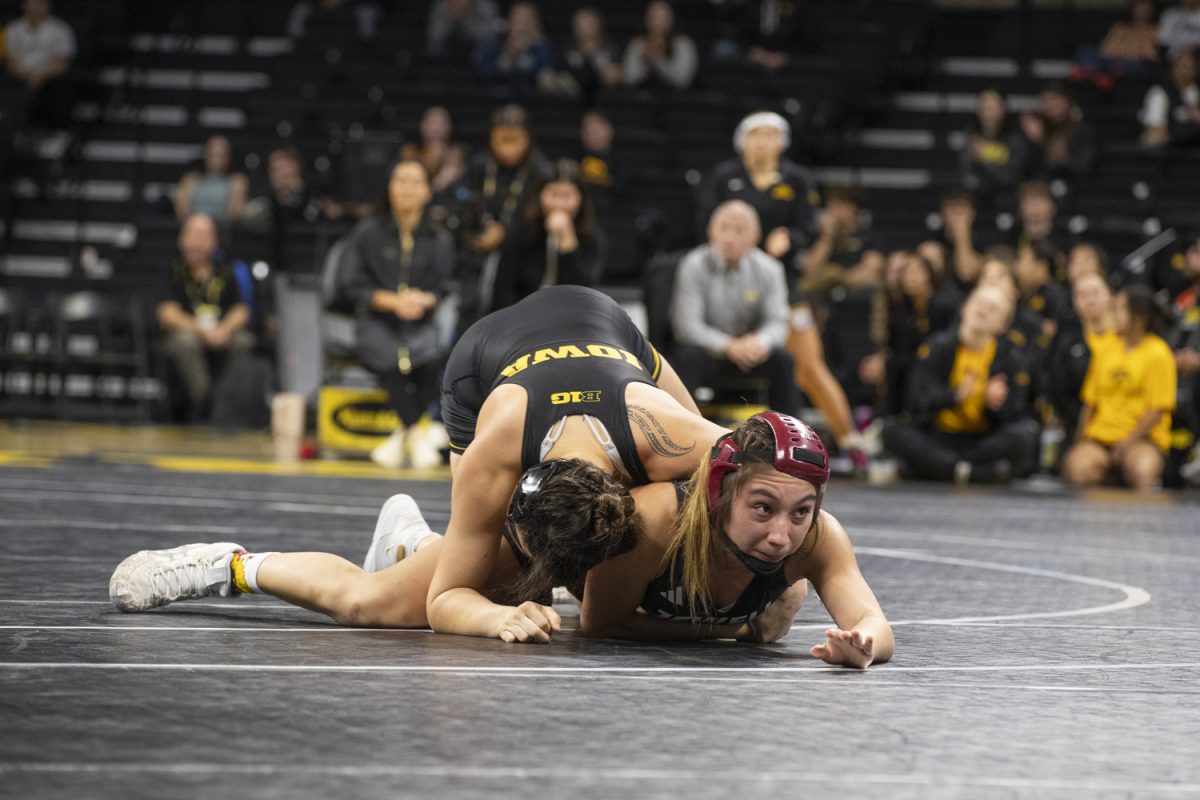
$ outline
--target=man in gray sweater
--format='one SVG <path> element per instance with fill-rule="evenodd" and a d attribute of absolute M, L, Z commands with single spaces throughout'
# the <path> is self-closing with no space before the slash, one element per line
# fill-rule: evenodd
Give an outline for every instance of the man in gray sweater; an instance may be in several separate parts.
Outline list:
<path fill-rule="evenodd" d="M 744 201 L 731 200 L 715 208 L 707 229 L 708 243 L 693 249 L 681 260 L 675 282 L 670 314 L 676 346 L 671 363 L 693 394 L 699 385 L 717 389 L 739 375 L 759 376 L 767 381 L 770 407 L 792 414 L 796 404 L 792 358 L 784 347 L 788 329 L 787 293 L 783 265 L 757 247 L 762 232 L 756 211 Z"/>

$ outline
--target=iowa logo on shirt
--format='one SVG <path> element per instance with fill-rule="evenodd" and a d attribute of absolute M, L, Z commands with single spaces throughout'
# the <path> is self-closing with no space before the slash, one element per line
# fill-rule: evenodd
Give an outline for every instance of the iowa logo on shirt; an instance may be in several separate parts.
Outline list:
<path fill-rule="evenodd" d="M 551 404 L 556 405 L 575 403 L 595 403 L 601 401 L 601 390 L 586 390 L 584 391 L 572 391 L 556 392 L 551 394 L 550 399 Z"/>
<path fill-rule="evenodd" d="M 625 362 L 643 371 L 646 370 L 636 356 L 628 351 L 607 345 L 581 343 L 542 348 L 530 353 L 525 354 L 505 367 L 500 374 L 505 377 L 510 377 L 534 365 L 563 359 L 602 358 Z"/>

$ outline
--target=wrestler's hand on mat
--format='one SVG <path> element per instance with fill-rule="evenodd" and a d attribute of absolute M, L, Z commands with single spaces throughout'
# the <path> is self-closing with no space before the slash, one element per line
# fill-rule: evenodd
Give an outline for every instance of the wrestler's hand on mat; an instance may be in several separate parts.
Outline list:
<path fill-rule="evenodd" d="M 794 584 L 760 614 L 748 624 L 749 632 L 736 638 L 740 641 L 762 643 L 772 643 L 778 641 L 789 632 L 795 617 L 807 596 L 807 581 L 801 581 Z"/>
<path fill-rule="evenodd" d="M 849 631 L 832 628 L 826 631 L 826 640 L 824 644 L 814 646 L 809 650 L 812 655 L 830 664 L 849 666 L 864 669 L 874 661 L 874 638 L 858 631 Z"/>
<path fill-rule="evenodd" d="M 526 601 L 513 609 L 497 630 L 496 636 L 507 643 L 522 642 L 549 642 L 552 633 L 561 630 L 561 618 L 553 608 L 531 601 Z"/>

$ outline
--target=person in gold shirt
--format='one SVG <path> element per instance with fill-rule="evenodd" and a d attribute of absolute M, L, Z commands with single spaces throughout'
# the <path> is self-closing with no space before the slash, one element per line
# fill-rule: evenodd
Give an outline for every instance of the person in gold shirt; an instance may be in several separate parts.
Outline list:
<path fill-rule="evenodd" d="M 1170 436 L 1171 416 L 1176 404 L 1176 365 L 1170 348 L 1155 332 L 1161 313 L 1150 290 L 1135 284 L 1118 293 L 1114 302 L 1115 329 L 1122 339 L 1121 346 L 1104 348 L 1094 355 L 1080 394 L 1083 404 L 1075 443 L 1063 459 L 1063 478 L 1075 487 L 1099 484 L 1114 468 L 1127 485 L 1142 491 L 1153 488 L 1161 477 Z"/>
<path fill-rule="evenodd" d="M 959 327 L 932 335 L 919 349 L 909 389 L 909 421 L 888 426 L 882 435 L 887 448 L 902 461 L 902 471 L 915 477 L 936 480 L 995 482 L 1028 475 L 1032 468 L 1038 427 L 1028 416 L 1029 374 L 1019 349 L 1002 336 L 1014 311 L 1011 298 L 996 286 L 978 287 L 965 302 Z"/>
<path fill-rule="evenodd" d="M 1072 284 L 1073 307 L 1078 318 L 1078 330 L 1063 331 L 1056 339 L 1045 372 L 1047 380 L 1047 395 L 1065 430 L 1072 433 L 1077 429 L 1082 406 L 1081 391 L 1089 366 L 1102 350 L 1113 347 L 1123 347 L 1123 341 L 1115 329 L 1112 294 L 1106 279 L 1097 272 L 1085 272 L 1077 277 Z"/>

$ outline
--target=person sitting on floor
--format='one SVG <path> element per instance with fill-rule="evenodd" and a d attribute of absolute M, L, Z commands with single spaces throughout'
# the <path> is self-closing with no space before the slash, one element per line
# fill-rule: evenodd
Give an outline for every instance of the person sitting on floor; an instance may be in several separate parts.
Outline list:
<path fill-rule="evenodd" d="M 1002 335 L 1014 310 L 1010 298 L 996 286 L 982 286 L 973 291 L 964 304 L 960 326 L 933 336 L 919 348 L 911 380 L 908 407 L 912 420 L 885 427 L 883 437 L 886 447 L 901 460 L 905 471 L 924 479 L 939 480 L 999 482 L 1031 473 L 1038 434 L 1034 421 L 1026 418 L 1030 376 L 1017 350 Z"/>

